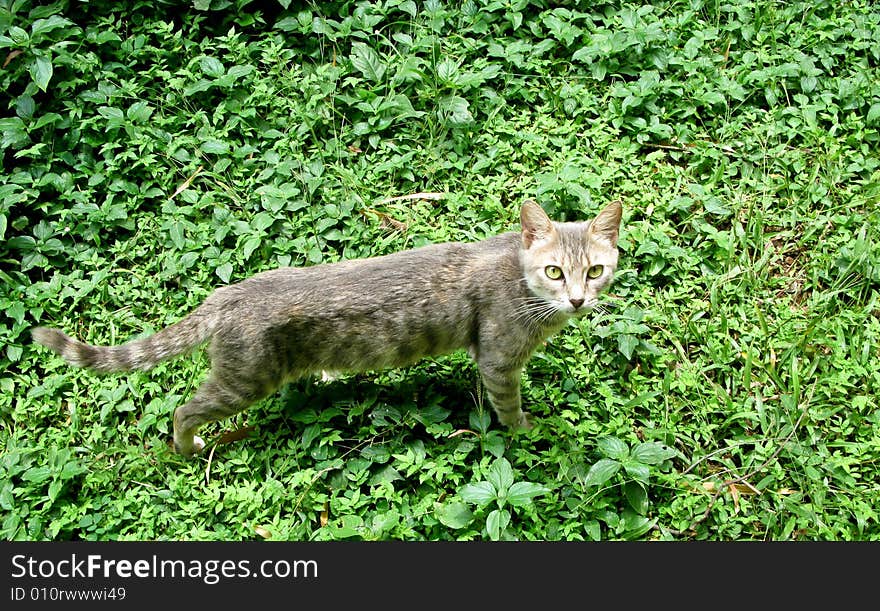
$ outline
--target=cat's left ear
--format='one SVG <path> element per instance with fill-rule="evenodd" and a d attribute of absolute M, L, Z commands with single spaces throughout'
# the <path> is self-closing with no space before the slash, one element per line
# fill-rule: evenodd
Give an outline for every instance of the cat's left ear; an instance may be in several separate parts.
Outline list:
<path fill-rule="evenodd" d="M 622 213 L 622 204 L 618 199 L 606 205 L 604 209 L 597 215 L 590 225 L 589 231 L 591 238 L 606 242 L 616 248 L 619 235 L 619 229 Z"/>
<path fill-rule="evenodd" d="M 521 210 L 521 221 L 523 245 L 527 250 L 535 242 L 549 239 L 553 236 L 554 230 L 552 222 L 545 212 L 538 203 L 530 199 L 523 202 Z"/>

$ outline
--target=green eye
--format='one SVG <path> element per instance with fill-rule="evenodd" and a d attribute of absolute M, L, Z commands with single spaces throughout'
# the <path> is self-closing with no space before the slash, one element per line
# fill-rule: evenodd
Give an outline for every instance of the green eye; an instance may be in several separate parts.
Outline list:
<path fill-rule="evenodd" d="M 553 280 L 560 280 L 563 276 L 563 272 L 560 268 L 556 266 L 550 265 L 545 268 L 545 273 L 547 277 Z"/>
<path fill-rule="evenodd" d="M 604 269 L 602 265 L 595 265 L 588 268 L 587 275 L 589 279 L 596 279 L 602 275 Z"/>

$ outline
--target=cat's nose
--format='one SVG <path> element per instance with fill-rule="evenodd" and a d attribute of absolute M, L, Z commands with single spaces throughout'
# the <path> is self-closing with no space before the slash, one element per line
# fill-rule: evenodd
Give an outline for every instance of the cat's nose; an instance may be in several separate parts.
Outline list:
<path fill-rule="evenodd" d="M 575 309 L 577 309 L 582 306 L 585 300 L 583 298 L 575 299 L 573 298 L 569 300 L 572 305 Z"/>

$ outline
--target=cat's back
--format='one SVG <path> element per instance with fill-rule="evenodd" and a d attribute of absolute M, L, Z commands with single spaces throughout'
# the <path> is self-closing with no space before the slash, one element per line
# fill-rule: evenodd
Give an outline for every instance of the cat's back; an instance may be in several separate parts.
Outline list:
<path fill-rule="evenodd" d="M 475 242 L 450 242 L 433 244 L 374 257 L 344 260 L 332 263 L 301 267 L 285 267 L 263 272 L 230 287 L 241 293 L 271 294 L 283 300 L 316 299 L 330 299 L 351 305 L 378 300 L 383 302 L 400 297 L 411 299 L 433 295 L 440 298 L 453 292 L 467 292 L 473 288 L 485 287 L 486 283 L 501 280 L 501 276 L 517 275 L 518 233 L 506 233 Z"/>

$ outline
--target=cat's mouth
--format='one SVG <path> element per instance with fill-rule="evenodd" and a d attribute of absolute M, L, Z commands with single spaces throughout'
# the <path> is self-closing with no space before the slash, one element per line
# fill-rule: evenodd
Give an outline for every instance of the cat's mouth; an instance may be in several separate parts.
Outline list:
<path fill-rule="evenodd" d="M 573 316 L 580 316 L 593 309 L 593 308 L 599 300 L 595 299 L 571 299 L 566 302 L 561 309 L 566 313 Z"/>

